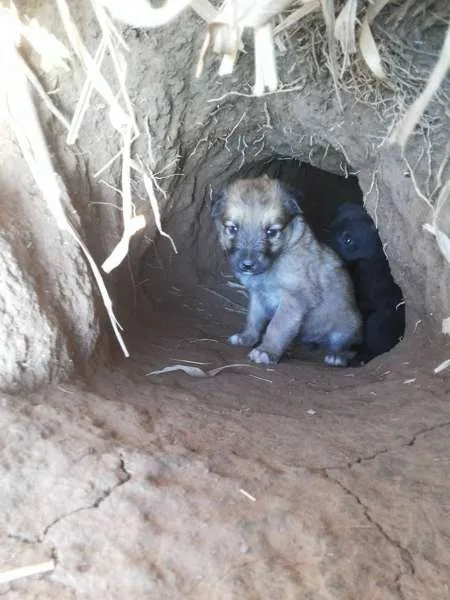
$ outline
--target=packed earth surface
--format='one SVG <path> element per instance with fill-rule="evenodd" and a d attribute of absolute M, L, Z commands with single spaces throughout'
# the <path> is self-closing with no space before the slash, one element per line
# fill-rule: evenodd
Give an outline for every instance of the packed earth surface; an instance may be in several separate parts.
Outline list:
<path fill-rule="evenodd" d="M 0 596 L 12 600 L 247 600 L 450 600 L 450 368 L 433 371 L 450 357 L 450 267 L 431 232 L 435 214 L 427 202 L 449 177 L 447 79 L 430 107 L 426 123 L 412 137 L 404 154 L 385 142 L 393 117 L 405 109 L 389 97 L 343 85 L 339 107 L 323 53 L 325 31 L 321 19 L 308 21 L 315 40 L 293 36 L 276 47 L 282 91 L 256 98 L 251 95 L 252 53 L 243 54 L 232 76 L 219 79 L 216 64 L 209 58 L 201 80 L 193 75 L 205 30 L 198 16 L 188 11 L 168 26 L 151 31 L 118 26 L 128 47 L 127 87 L 142 134 L 133 145 L 133 157 L 153 172 L 162 226 L 177 247 L 157 231 L 158 220 L 139 177 L 133 175 L 133 209 L 148 225 L 134 237 L 122 265 L 104 278 L 131 357 L 124 358 L 114 337 L 87 260 L 74 240 L 59 228 L 41 197 L 11 131 L 1 130 L 0 302 Z M 263 174 L 285 162 L 285 170 L 307 164 L 342 177 L 347 184 L 318 189 L 325 179 L 319 171 L 312 186 L 318 212 L 348 198 L 350 181 L 357 181 L 367 209 L 376 223 L 395 277 L 406 297 L 407 328 L 403 342 L 360 369 L 326 367 L 319 355 L 294 349 L 275 367 L 250 364 L 246 349 L 229 346 L 226 339 L 242 327 L 247 301 L 228 276 L 210 214 L 211 196 L 233 177 Z M 66 131 L 35 98 L 54 167 L 67 185 L 66 212 L 99 266 L 108 257 L 122 236 L 121 174 L 119 137 L 112 128 L 103 100 L 94 94 L 75 146 L 66 146 Z M 435 0 L 445 13 L 422 30 L 418 24 L 396 31 L 411 55 L 407 68 L 423 69 L 411 85 L 419 88 L 434 64 L 445 33 L 448 3 Z M 32 65 L 61 112 L 72 115 L 86 77 L 74 59 L 71 69 L 55 75 Z M 17 1 L 18 9 L 66 41 L 52 2 Z M 95 54 L 100 33 L 89 2 L 70 5 L 89 51 Z M 390 33 L 393 22 L 388 13 L 373 29 L 376 40 L 398 48 Z M 4 582 L 15 568 L 48 564 L 47 572 Z M 438 228 L 450 234 L 450 209 L 439 213 Z M 114 69 L 108 58 L 101 72 L 114 80 Z"/>
<path fill-rule="evenodd" d="M 420 326 L 399 347 L 359 369 L 335 369 L 321 364 L 312 356 L 290 356 L 274 369 L 247 364 L 245 350 L 227 346 L 225 337 L 239 325 L 243 316 L 224 310 L 224 302 L 204 288 L 192 296 L 175 287 L 140 324 L 133 343 L 133 358 L 98 368 L 95 376 L 79 382 L 55 384 L 28 397 L 2 396 L 2 461 L 1 562 L 10 568 L 55 559 L 56 567 L 51 573 L 0 586 L 0 593 L 9 599 L 135 598 L 184 599 L 272 598 L 441 600 L 449 596 L 450 508 L 450 462 L 447 449 L 450 429 L 449 378 L 431 373 L 443 347 L 430 352 L 430 341 Z M 180 371 L 151 375 L 153 371 L 178 364 L 209 370 L 223 365 L 240 364 L 209 378 L 197 378 Z"/>

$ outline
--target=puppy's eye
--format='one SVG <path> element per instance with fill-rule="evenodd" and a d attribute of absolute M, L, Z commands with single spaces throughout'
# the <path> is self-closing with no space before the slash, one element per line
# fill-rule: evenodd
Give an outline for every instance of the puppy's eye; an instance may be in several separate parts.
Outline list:
<path fill-rule="evenodd" d="M 225 230 L 229 235 L 234 235 L 236 234 L 238 230 L 238 226 L 232 223 L 224 224 Z"/>
<path fill-rule="evenodd" d="M 270 227 L 266 229 L 266 237 L 270 239 L 275 239 L 280 233 L 280 229 L 276 227 Z"/>
<path fill-rule="evenodd" d="M 345 235 L 343 241 L 346 246 L 349 246 L 353 244 L 353 241 L 351 237 L 347 235 Z"/>

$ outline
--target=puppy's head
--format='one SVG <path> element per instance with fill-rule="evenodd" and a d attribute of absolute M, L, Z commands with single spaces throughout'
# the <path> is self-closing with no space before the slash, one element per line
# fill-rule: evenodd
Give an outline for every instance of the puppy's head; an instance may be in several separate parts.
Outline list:
<path fill-rule="evenodd" d="M 370 216 L 362 206 L 351 203 L 345 203 L 340 206 L 336 217 L 330 227 L 330 244 L 333 248 L 344 260 L 348 262 L 360 260 L 369 260 L 377 257 L 383 254 L 382 244 L 375 225 Z"/>
<path fill-rule="evenodd" d="M 296 197 L 276 180 L 263 177 L 257 179 L 237 180 L 219 194 L 213 203 L 212 214 L 219 234 L 220 244 L 227 254 L 231 267 L 236 275 L 258 275 L 267 270 L 286 247 L 293 220 L 301 214 L 298 202 L 299 198 L 298 192 Z"/>

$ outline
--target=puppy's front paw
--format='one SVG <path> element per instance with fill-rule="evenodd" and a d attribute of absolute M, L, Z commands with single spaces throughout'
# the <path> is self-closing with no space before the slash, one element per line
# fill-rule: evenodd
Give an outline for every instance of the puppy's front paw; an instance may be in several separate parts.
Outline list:
<path fill-rule="evenodd" d="M 347 357 L 336 354 L 329 354 L 324 357 L 324 362 L 329 365 L 332 366 L 343 367 L 347 367 L 349 361 Z"/>
<path fill-rule="evenodd" d="M 274 364 L 278 362 L 278 358 L 271 354 L 265 351 L 258 348 L 254 348 L 248 355 L 250 360 L 258 364 Z"/>
<path fill-rule="evenodd" d="M 228 340 L 230 344 L 235 345 L 250 347 L 257 343 L 258 339 L 256 336 L 244 332 L 236 334 L 230 336 Z"/>

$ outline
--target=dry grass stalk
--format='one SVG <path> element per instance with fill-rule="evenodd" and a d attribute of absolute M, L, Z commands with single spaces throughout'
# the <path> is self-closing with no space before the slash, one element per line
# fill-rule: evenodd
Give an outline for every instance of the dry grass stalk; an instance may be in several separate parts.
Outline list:
<path fill-rule="evenodd" d="M 320 9 L 321 5 L 320 0 L 304 0 L 304 4 L 296 9 L 285 18 L 275 27 L 274 31 L 274 35 L 277 35 L 293 25 L 297 23 L 311 13 Z"/>
<path fill-rule="evenodd" d="M 383 8 L 392 3 L 390 21 L 395 18 L 396 26 L 404 25 L 410 12 L 410 19 L 419 19 L 418 13 L 424 10 L 423 4 L 414 0 L 399 6 L 389 0 L 366 0 L 367 9 L 360 26 L 354 0 L 347 0 L 336 18 L 334 29 L 334 37 L 339 41 L 343 54 L 343 59 L 340 70 L 341 85 L 359 101 L 377 107 L 386 120 L 392 119 L 399 113 L 406 113 L 390 135 L 389 141 L 398 143 L 403 147 L 418 121 L 428 120 L 425 111 L 434 94 L 448 116 L 449 97 L 442 85 L 450 64 L 450 26 L 435 67 L 430 78 L 420 66 L 421 61 L 415 62 L 412 57 L 420 57 L 421 50 L 412 44 L 405 44 L 400 37 L 381 31 L 381 38 L 376 43 L 371 31 L 371 27 Z M 302 27 L 295 28 L 296 22 L 295 15 L 299 13 L 299 21 L 309 14 L 307 10 L 298 9 L 286 18 L 275 31 L 279 32 L 290 25 L 297 35 L 295 41 L 298 57 L 301 62 L 305 62 L 305 55 L 313 56 L 317 72 L 320 68 L 313 47 L 313 38 L 320 27 L 319 20 L 309 21 Z M 324 18 L 327 19 L 328 44 L 330 48 L 331 9 L 336 10 L 338 2 L 331 0 L 323 0 Z M 445 22 L 448 17 L 448 13 L 430 15 L 430 23 Z M 349 61 L 354 45 L 355 29 L 359 28 L 359 51 Z M 332 73 L 336 72 L 331 55 L 328 65 Z M 418 99 L 417 88 L 422 85 L 426 88 Z M 414 101 L 407 113 L 405 108 Z M 383 61 L 380 57 L 383 50 Z"/>
<path fill-rule="evenodd" d="M 44 89 L 39 80 L 26 62 L 20 54 L 19 58 L 21 62 L 21 66 L 29 82 L 31 83 L 41 99 L 43 101 L 47 108 L 64 127 L 68 130 L 70 129 L 70 123 L 53 103 Z"/>
<path fill-rule="evenodd" d="M 110 119 L 115 129 L 121 131 L 123 127 L 130 126 L 130 119 L 135 127 L 134 120 L 120 105 L 110 86 L 102 75 L 98 66 L 92 58 L 85 47 L 81 36 L 71 16 L 69 8 L 65 0 L 56 0 L 59 12 L 68 38 L 74 51 L 88 75 L 94 87 L 103 98 L 110 108 Z M 76 132 L 70 131 L 72 141 L 76 139 Z"/>
<path fill-rule="evenodd" d="M 86 78 L 85 82 L 82 89 L 77 102 L 68 135 L 66 140 L 68 145 L 71 145 L 75 143 L 78 137 L 82 122 L 88 109 L 90 100 L 94 87 L 92 78 Z M 94 58 L 94 62 L 97 68 L 99 69 L 105 55 L 106 47 L 106 40 L 102 38 L 98 47 Z"/>
<path fill-rule="evenodd" d="M 442 324 L 442 332 L 445 336 L 446 335 L 450 336 L 450 317 L 446 317 L 448 318 L 443 319 Z"/>
<path fill-rule="evenodd" d="M 43 27 L 40 26 L 36 19 L 31 19 L 27 25 L 23 29 L 22 35 L 36 51 L 39 55 L 41 68 L 46 72 L 50 72 L 56 69 L 68 72 L 70 69 L 68 63 L 71 57 L 70 53 L 61 41 Z"/>
<path fill-rule="evenodd" d="M 450 67 L 450 22 L 449 24 L 444 43 L 438 60 L 431 74 L 424 90 L 411 106 L 396 127 L 390 137 L 390 143 L 398 143 L 403 149 L 409 137 L 435 94 L 441 85 Z"/>
<path fill-rule="evenodd" d="M 122 172 L 122 201 L 123 233 L 121 239 L 112 252 L 102 265 L 102 269 L 107 273 L 109 273 L 123 262 L 128 253 L 130 241 L 134 234 L 146 226 L 146 221 L 144 215 L 134 215 L 134 207 L 131 194 L 131 179 L 130 175 L 131 163 L 131 145 L 132 141 L 130 128 L 123 135 Z"/>
<path fill-rule="evenodd" d="M 113 63 L 115 73 L 120 89 L 120 96 L 125 106 L 125 111 L 127 115 L 126 121 L 116 123 L 111 112 L 110 119 L 113 126 L 122 133 L 126 129 L 130 128 L 133 135 L 137 137 L 139 134 L 134 113 L 134 109 L 128 93 L 126 82 L 127 70 L 127 62 L 122 50 L 128 52 L 128 47 L 115 27 L 104 9 L 100 7 L 97 0 L 91 0 L 97 20 L 101 28 L 103 36 L 106 41 L 108 51 Z M 111 105 L 111 110 L 115 107 Z"/>
<path fill-rule="evenodd" d="M 374 76 L 380 80 L 385 79 L 386 75 L 384 70 L 379 52 L 371 31 L 370 26 L 373 21 L 379 13 L 391 0 L 376 0 L 368 5 L 366 14 L 361 26 L 359 45 L 361 53 L 367 65 Z"/>
<path fill-rule="evenodd" d="M 339 74 L 335 40 L 335 11 L 334 0 L 321 0 L 322 12 L 326 26 L 328 42 L 328 64 L 335 89 L 338 102 L 342 109 L 342 103 L 339 90 L 339 85 L 338 80 Z"/>
<path fill-rule="evenodd" d="M 243 306 L 235 302 L 226 296 L 210 288 L 204 287 L 205 290 L 216 297 L 224 301 L 231 310 L 233 312 L 240 314 L 246 314 L 247 311 L 243 308 Z"/>
<path fill-rule="evenodd" d="M 130 26 L 135 27 L 156 28 L 167 24 L 176 17 L 189 6 L 204 20 L 208 22 L 212 21 L 215 17 L 217 13 L 216 8 L 207 0 L 168 0 L 165 5 L 158 8 L 153 8 L 151 4 L 146 0 L 99 0 L 102 4 L 111 14 L 114 18 Z"/>
<path fill-rule="evenodd" d="M 293 0 L 261 0 L 257 3 L 252 0 L 225 0 L 214 19 L 210 22 L 200 54 L 196 70 L 197 78 L 201 75 L 207 50 L 211 45 L 214 52 L 222 55 L 222 60 L 218 75 L 226 75 L 232 73 L 239 52 L 242 46 L 242 36 L 244 29 L 248 27 L 253 28 L 254 32 L 255 64 L 255 82 L 253 90 L 254 95 L 262 95 L 266 89 L 274 92 L 278 86 L 278 82 L 273 35 L 273 17 L 291 4 Z"/>
<path fill-rule="evenodd" d="M 184 359 L 171 358 L 168 360 L 172 360 L 178 362 L 176 363 L 181 363 L 193 365 L 198 365 L 205 366 L 211 364 L 211 362 L 196 361 Z"/>
<path fill-rule="evenodd" d="M 159 27 L 166 24 L 176 17 L 186 8 L 192 3 L 192 0 L 167 0 L 163 6 L 159 8 L 153 8 L 151 3 L 146 0 L 101 0 L 103 6 L 107 8 L 114 18 L 127 24 L 133 27 Z"/>
<path fill-rule="evenodd" d="M 31 565 L 4 570 L 0 572 L 0 585 L 12 582 L 29 576 L 43 574 L 54 570 L 56 565 L 54 560 L 50 560 L 45 562 Z"/>
<path fill-rule="evenodd" d="M 336 0 L 261 0 L 257 3 L 252 0 L 224 0 L 220 8 L 216 10 L 208 0 L 170 0 L 161 8 L 152 8 L 146 0 L 100 0 L 115 17 L 135 26 L 153 27 L 165 24 L 190 5 L 209 25 L 199 58 L 196 72 L 197 78 L 201 75 L 204 65 L 204 59 L 209 47 L 222 56 L 218 75 L 226 75 L 233 72 L 238 55 L 242 47 L 242 34 L 245 27 L 252 27 L 255 32 L 255 83 L 252 95 L 261 95 L 268 89 L 270 93 L 277 89 L 278 83 L 273 36 L 298 23 L 321 6 L 328 36 L 328 64 L 333 80 L 339 103 L 339 77 L 354 66 L 350 57 L 356 54 L 355 32 L 359 22 L 357 16 L 357 0 L 347 0 L 336 17 Z M 381 11 L 392 0 L 371 0 L 367 5 L 366 13 L 360 27 L 359 40 L 360 55 L 368 67 L 372 76 L 379 80 L 386 81 L 387 76 L 378 48 L 371 31 L 371 25 Z M 441 54 L 441 58 L 423 95 L 411 108 L 393 135 L 398 136 L 401 127 L 405 134 L 398 140 L 403 144 L 408 134 L 407 124 L 411 130 L 423 113 L 435 90 L 443 80 L 443 68 L 450 60 L 450 52 L 446 45 Z M 299 4 L 274 30 L 272 30 L 272 18 L 289 7 Z M 342 65 L 338 64 L 335 43 L 337 39 L 341 47 L 343 56 Z M 399 15 L 403 10 L 403 17 L 412 8 L 409 4 L 398 9 Z M 369 79 L 364 85 L 372 87 Z M 370 95 L 370 91 L 365 90 L 364 95 Z"/>
<path fill-rule="evenodd" d="M 432 222 L 431 224 L 427 223 L 423 225 L 423 228 L 435 236 L 438 246 L 442 254 L 450 264 L 450 237 L 438 227 L 438 217 L 443 208 L 449 201 L 450 204 L 450 179 L 443 186 L 438 197 L 435 207 L 433 209 Z"/>
<path fill-rule="evenodd" d="M 355 29 L 356 23 L 357 0 L 347 0 L 344 6 L 337 17 L 335 22 L 334 33 L 334 37 L 340 44 L 344 59 L 341 68 L 341 74 L 350 65 L 351 61 L 350 57 L 356 53 Z"/>
<path fill-rule="evenodd" d="M 436 375 L 437 374 L 443 371 L 448 368 L 450 368 L 450 359 L 447 359 L 437 366 L 433 371 Z"/>
<path fill-rule="evenodd" d="M 207 22 L 211 22 L 215 17 L 217 13 L 217 9 L 207 0 L 192 0 L 190 6 L 201 18 Z"/>
<path fill-rule="evenodd" d="M 245 490 L 241 488 L 239 491 L 240 491 L 240 493 L 253 502 L 256 502 L 256 498 Z"/>
<path fill-rule="evenodd" d="M 224 23 L 232 27 L 238 26 L 243 28 L 246 27 L 257 28 L 263 26 L 268 22 L 276 15 L 284 10 L 292 4 L 294 0 L 259 0 L 257 3 L 252 0 L 224 0 L 220 9 L 216 15 L 214 21 L 218 23 Z"/>
<path fill-rule="evenodd" d="M 79 32 L 71 17 L 70 12 L 65 0 L 57 0 L 60 12 L 65 28 L 73 49 L 87 73 L 86 80 L 79 98 L 67 140 L 70 145 L 76 141 L 83 119 L 88 108 L 93 89 L 97 89 L 110 107 L 110 120 L 113 127 L 120 133 L 122 140 L 122 149 L 120 153 L 122 160 L 122 188 L 121 192 L 122 202 L 123 232 L 120 241 L 102 265 L 103 270 L 108 273 L 119 266 L 128 254 L 130 240 L 137 232 L 145 227 L 146 223 L 144 216 L 134 214 L 134 206 L 132 202 L 131 183 L 131 147 L 133 142 L 139 134 L 135 119 L 134 112 L 126 87 L 126 61 L 121 49 L 127 49 L 125 44 L 101 5 L 96 0 L 92 0 L 92 5 L 103 35 L 93 60 L 86 49 Z M 122 107 L 108 82 L 101 76 L 100 69 L 107 50 L 113 62 L 115 74 L 119 84 L 121 99 L 126 108 Z"/>
<path fill-rule="evenodd" d="M 48 33 L 48 38 L 45 37 L 46 30 L 39 26 L 34 18 L 26 25 L 21 22 L 15 5 L 11 3 L 10 9 L 0 7 L 1 22 L 0 29 L 6 44 L 11 44 L 18 47 L 21 42 L 21 38 L 25 38 L 35 50 L 40 58 L 41 67 L 47 71 L 54 68 L 68 69 L 66 61 L 71 56 L 65 46 L 54 36 Z M 70 125 L 68 121 L 54 104 L 44 89 L 39 80 L 19 52 L 16 57 L 20 62 L 20 67 L 35 90 L 50 112 L 68 129 Z"/>
<path fill-rule="evenodd" d="M 156 226 L 160 235 L 168 239 L 170 242 L 175 253 L 178 253 L 176 246 L 173 239 L 170 235 L 163 231 L 162 227 L 160 211 L 154 187 L 154 179 L 152 173 L 148 174 L 143 166 L 142 162 L 139 163 L 133 159 L 131 162 L 131 167 L 135 170 L 142 176 L 144 184 L 150 203 L 154 217 Z"/>
<path fill-rule="evenodd" d="M 435 236 L 439 249 L 446 260 L 450 263 L 450 238 L 439 226 L 439 218 L 445 206 L 450 204 L 450 179 L 443 181 L 450 158 L 450 142 L 447 146 L 446 152 L 438 168 L 434 170 L 431 160 L 431 153 L 430 140 L 426 138 L 426 146 L 419 156 L 414 169 L 403 152 L 403 159 L 407 168 L 416 194 L 430 209 L 432 217 L 431 223 L 425 223 L 422 228 Z M 427 160 L 428 172 L 428 176 L 425 182 L 425 192 L 421 189 L 417 181 L 415 170 L 419 165 L 425 155 Z M 434 173 L 433 183 L 431 186 L 431 178 Z"/>
<path fill-rule="evenodd" d="M 253 89 L 254 96 L 261 96 L 267 88 L 270 91 L 275 91 L 278 86 L 278 80 L 275 53 L 275 49 L 273 41 L 272 24 L 268 23 L 254 30 L 255 67 L 255 81 Z"/>

